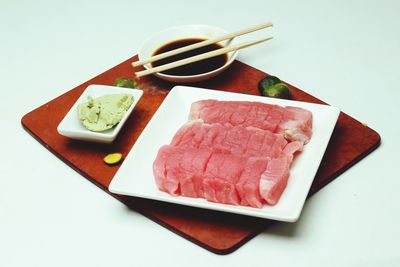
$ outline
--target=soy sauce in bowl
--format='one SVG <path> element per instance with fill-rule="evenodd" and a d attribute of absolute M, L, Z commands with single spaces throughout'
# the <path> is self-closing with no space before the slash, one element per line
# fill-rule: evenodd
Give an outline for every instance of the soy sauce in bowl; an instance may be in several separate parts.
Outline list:
<path fill-rule="evenodd" d="M 163 74 L 177 76 L 188 76 L 201 74 L 213 71 L 223 66 L 227 63 L 228 59 L 227 54 L 223 54 L 218 56 L 206 59 L 161 72 Z M 217 43 L 211 45 L 209 45 L 189 51 L 180 54 L 156 61 L 152 63 L 152 67 L 156 67 L 200 54 L 219 49 L 224 47 Z M 162 46 L 156 50 L 153 54 L 153 56 L 176 49 L 206 40 L 202 38 L 187 38 L 173 41 Z"/>

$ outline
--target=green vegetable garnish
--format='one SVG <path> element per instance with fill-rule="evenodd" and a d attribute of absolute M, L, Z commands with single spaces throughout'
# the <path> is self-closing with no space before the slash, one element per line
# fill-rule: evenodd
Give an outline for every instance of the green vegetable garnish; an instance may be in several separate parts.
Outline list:
<path fill-rule="evenodd" d="M 106 164 L 111 165 L 115 164 L 121 161 L 122 157 L 122 154 L 120 153 L 113 153 L 106 155 L 103 159 Z"/>
<path fill-rule="evenodd" d="M 269 76 L 264 78 L 259 81 L 258 87 L 260 91 L 260 94 L 266 88 L 278 83 L 281 83 L 281 80 L 277 77 L 273 76 Z"/>
<path fill-rule="evenodd" d="M 127 78 L 119 78 L 115 80 L 114 85 L 114 86 L 128 88 L 137 88 L 137 84 L 134 80 Z"/>
<path fill-rule="evenodd" d="M 291 99 L 291 92 L 287 85 L 286 85 L 277 77 L 273 76 L 269 76 L 264 78 L 259 81 L 258 88 L 260 92 L 261 95 L 268 97 L 287 99 Z"/>
<path fill-rule="evenodd" d="M 290 99 L 291 97 L 291 93 L 290 89 L 286 85 L 282 83 L 279 83 L 266 88 L 264 92 L 265 92 L 266 96 L 275 98 Z"/>

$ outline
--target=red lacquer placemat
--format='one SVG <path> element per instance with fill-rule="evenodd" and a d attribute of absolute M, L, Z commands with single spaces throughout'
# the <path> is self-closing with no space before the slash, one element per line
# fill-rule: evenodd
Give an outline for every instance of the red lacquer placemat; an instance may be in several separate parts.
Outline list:
<path fill-rule="evenodd" d="M 105 191 L 111 194 L 107 188 L 120 165 L 110 167 L 103 163 L 103 158 L 106 154 L 117 151 L 126 156 L 142 131 L 145 127 L 174 84 L 163 81 L 153 77 L 143 77 L 138 83 L 144 94 L 114 143 L 110 145 L 94 144 L 67 139 L 57 133 L 57 126 L 87 86 L 93 84 L 112 85 L 115 79 L 121 77 L 133 77 L 134 70 L 129 63 L 136 60 L 135 56 L 60 96 L 25 115 L 22 119 L 22 124 L 27 131 L 53 153 L 71 167 Z M 224 254 L 232 252 L 272 223 L 273 221 L 188 207 L 132 197 L 112 195 L 133 209 L 193 242 L 215 253 Z M 342 112 L 311 188 L 309 196 L 317 191 L 380 145 L 380 136 L 373 130 Z M 236 60 L 231 67 L 221 75 L 207 81 L 194 84 L 195 86 L 219 90 L 252 94 L 258 95 L 257 85 L 258 81 L 267 74 Z M 289 84 L 292 91 L 294 100 L 324 104 L 322 101 Z"/>

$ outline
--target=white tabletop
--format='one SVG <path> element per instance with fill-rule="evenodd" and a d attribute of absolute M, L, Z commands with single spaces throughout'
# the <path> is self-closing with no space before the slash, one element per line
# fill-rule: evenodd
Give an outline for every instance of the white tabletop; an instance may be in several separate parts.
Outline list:
<path fill-rule="evenodd" d="M 397 244 L 400 237 L 398 154 L 400 130 L 398 119 L 400 115 L 400 31 L 400 1 L 254 1 L 228 2 L 205 0 L 193 2 L 176 0 L 164 1 L 43 1 L 0 1 L 0 75 L 2 96 L 0 100 L 0 124 L 2 140 L 0 155 L 0 266 L 230 266 L 400 266 L 400 255 Z M 288 82 L 335 106 L 378 131 L 382 137 L 382 146 L 309 199 L 297 223 L 280 223 L 264 231 L 232 254 L 220 256 L 203 249 L 131 210 L 68 167 L 23 130 L 20 124 L 21 117 L 33 109 L 136 54 L 143 40 L 151 34 L 168 27 L 185 24 L 210 24 L 233 31 L 265 21 L 273 21 L 274 28 L 242 38 L 248 40 L 270 34 L 274 36 L 273 41 L 240 51 L 239 60 L 279 77 Z"/>

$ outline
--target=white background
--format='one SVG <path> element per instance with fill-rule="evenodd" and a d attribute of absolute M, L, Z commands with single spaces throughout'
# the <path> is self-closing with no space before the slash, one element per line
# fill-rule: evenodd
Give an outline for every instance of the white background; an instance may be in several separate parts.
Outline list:
<path fill-rule="evenodd" d="M 1 135 L 0 156 L 0 266 L 222 266 L 399 266 L 400 217 L 399 213 L 400 193 L 399 161 L 400 71 L 400 1 L 261 1 L 158 1 L 12 1 L 0 0 L 0 131 Z M 273 21 L 274 28 L 241 39 L 247 40 L 271 34 L 275 40 L 241 51 L 239 57 L 241 61 L 275 75 L 335 106 L 378 131 L 382 137 L 382 144 L 378 149 L 308 200 L 298 223 L 279 223 L 257 236 L 234 253 L 224 256 L 215 255 L 169 231 L 139 214 L 128 209 L 68 167 L 25 132 L 20 125 L 20 118 L 31 110 L 136 54 L 143 40 L 153 33 L 171 26 L 186 24 L 210 24 L 233 31 L 265 21 Z"/>

